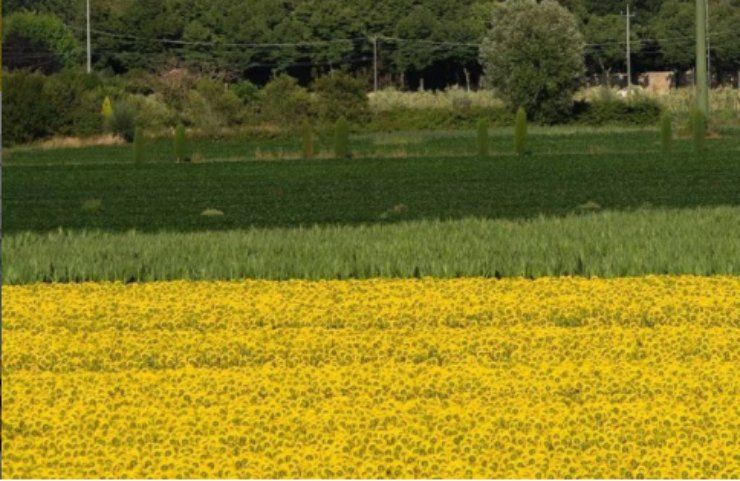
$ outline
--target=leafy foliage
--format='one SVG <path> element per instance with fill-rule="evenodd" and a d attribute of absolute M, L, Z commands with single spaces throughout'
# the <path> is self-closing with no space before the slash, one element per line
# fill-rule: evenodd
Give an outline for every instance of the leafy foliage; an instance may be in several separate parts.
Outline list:
<path fill-rule="evenodd" d="M 260 93 L 260 104 L 261 114 L 264 119 L 280 125 L 285 125 L 296 127 L 301 125 L 315 114 L 315 105 L 310 95 L 306 89 L 298 84 L 296 79 L 287 75 L 280 75 L 264 87 Z"/>
<path fill-rule="evenodd" d="M 244 80 L 237 83 L 232 86 L 233 91 L 245 105 L 251 104 L 257 101 L 259 96 L 259 88 L 253 83 L 248 80 Z"/>
<path fill-rule="evenodd" d="M 583 57 L 584 44 L 575 16 L 553 0 L 548 0 L 538 3 L 534 0 L 509 0 L 496 6 L 492 27 L 481 49 L 481 60 L 492 84 L 508 102 L 512 111 L 520 105 L 537 120 L 544 122 L 554 122 L 565 119 L 570 115 L 572 107 L 572 97 L 579 84 L 579 80 L 584 70 Z"/>
<path fill-rule="evenodd" d="M 138 38 L 96 35 L 93 61 L 98 69 L 122 73 L 138 69 L 151 71 L 174 65 L 211 72 L 222 71 L 231 79 L 246 79 L 263 86 L 276 74 L 289 73 L 305 85 L 328 72 L 342 68 L 354 74 L 366 73 L 373 53 L 371 36 L 379 36 L 382 75 L 393 75 L 393 81 L 404 87 L 416 88 L 422 78 L 433 89 L 464 83 L 466 69 L 476 83 L 481 70 L 476 44 L 484 38 L 491 23 L 491 12 L 496 0 L 376 0 L 254 0 L 246 3 L 242 0 L 193 1 L 189 0 L 110 0 L 93 4 L 93 22 L 97 29 L 118 34 L 132 35 Z M 640 40 L 633 62 L 634 71 L 659 70 L 683 70 L 689 67 L 693 53 L 693 2 L 685 0 L 637 0 L 633 5 L 638 14 L 634 19 L 633 40 Z M 621 44 L 624 37 L 624 24 L 619 15 L 625 8 L 625 0 L 557 0 L 577 18 L 580 28 L 590 45 L 587 61 L 590 73 L 614 71 L 625 66 Z M 710 0 L 710 23 L 712 31 L 712 65 L 726 73 L 736 73 L 740 56 L 740 44 L 732 34 L 740 29 L 740 13 L 735 0 Z M 73 31 L 84 32 L 84 2 L 63 0 L 3 0 L 5 14 L 29 10 L 56 15 Z M 282 44 L 273 48 L 242 48 L 236 45 L 245 43 Z M 202 44 L 162 44 L 153 38 L 190 42 L 206 42 Z M 317 47 L 292 43 L 317 42 Z M 79 44 L 85 38 L 81 34 L 77 38 Z"/>
<path fill-rule="evenodd" d="M 334 123 L 341 117 L 345 117 L 348 121 L 356 123 L 368 121 L 369 115 L 369 107 L 366 92 L 366 83 L 362 80 L 340 71 L 335 71 L 325 76 L 321 77 L 314 82 L 313 89 L 316 93 L 317 97 L 319 119 L 324 122 Z"/>
<path fill-rule="evenodd" d="M 12 13 L 3 19 L 2 44 L 4 66 L 11 69 L 27 68 L 48 73 L 56 72 L 66 66 L 71 66 L 78 60 L 80 52 L 74 35 L 57 16 L 49 14 L 40 14 L 29 11 L 20 11 Z"/>
<path fill-rule="evenodd" d="M 656 100 L 646 97 L 638 96 L 626 101 L 610 97 L 592 100 L 588 102 L 578 102 L 575 106 L 574 118 L 580 123 L 596 126 L 613 124 L 630 125 L 654 125 L 659 121 L 661 113 L 661 106 Z"/>
<path fill-rule="evenodd" d="M 625 44 L 616 40 L 624 38 L 625 34 L 624 18 L 617 14 L 602 15 L 595 15 L 589 16 L 583 28 L 584 37 L 589 46 L 586 52 L 586 61 L 590 71 L 597 71 L 605 76 L 605 82 L 609 81 L 609 74 L 613 69 L 625 70 Z M 642 44 L 639 39 L 636 29 L 632 29 L 631 34 L 632 49 L 634 54 L 639 54 Z"/>
<path fill-rule="evenodd" d="M 52 133 L 51 127 L 58 120 L 49 99 L 43 94 L 47 78 L 41 74 L 24 71 L 2 73 L 2 89 L 5 94 L 3 100 L 3 145 L 10 145 L 29 142 L 46 137 Z"/>
<path fill-rule="evenodd" d="M 100 132 L 102 127 L 100 107 L 105 91 L 102 78 L 95 74 L 88 74 L 78 69 L 66 69 L 55 75 L 47 77 L 44 88 L 44 92 L 56 114 L 55 121 L 50 127 L 54 134 L 66 136 L 83 135 L 92 135 Z M 111 109 L 111 117 L 113 113 Z"/>
<path fill-rule="evenodd" d="M 679 0 L 667 0 L 662 3 L 659 16 L 654 19 L 652 27 L 657 37 L 672 39 L 672 41 L 664 43 L 661 47 L 665 60 L 679 69 L 684 70 L 691 68 L 695 61 L 695 47 L 696 29 L 695 22 L 696 18 L 694 2 L 690 2 Z"/>
<path fill-rule="evenodd" d="M 132 142 L 134 138 L 137 120 L 137 113 L 134 107 L 125 101 L 120 101 L 115 103 L 112 114 L 109 121 L 111 131 L 128 142 Z"/>

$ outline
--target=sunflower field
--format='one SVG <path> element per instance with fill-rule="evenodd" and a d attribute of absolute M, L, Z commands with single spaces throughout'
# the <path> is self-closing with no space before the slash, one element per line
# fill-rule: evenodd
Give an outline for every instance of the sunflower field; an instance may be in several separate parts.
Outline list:
<path fill-rule="evenodd" d="M 519 278 L 393 279 L 314 281 L 179 281 L 140 283 L 27 284 L 6 287 L 3 296 L 2 469 L 5 478 L 126 478 L 401 478 L 418 477 L 569 478 L 739 478 L 740 474 L 740 277 L 687 275 L 603 279 L 566 277 Z"/>

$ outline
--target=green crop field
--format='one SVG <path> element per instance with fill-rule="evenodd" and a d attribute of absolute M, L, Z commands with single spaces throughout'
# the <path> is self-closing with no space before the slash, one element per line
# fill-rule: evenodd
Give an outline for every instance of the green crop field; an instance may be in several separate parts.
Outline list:
<path fill-rule="evenodd" d="M 43 234 L 31 233 L 13 234 L 6 241 L 2 251 L 5 283 L 106 281 L 207 280 L 255 278 L 272 279 L 332 279 L 423 276 L 446 277 L 476 276 L 489 277 L 572 275 L 611 277 L 657 274 L 733 275 L 738 273 L 740 254 L 740 206 L 678 210 L 640 209 L 635 211 L 573 214 L 563 217 L 512 221 L 506 220 L 467 219 L 456 221 L 417 221 L 388 225 L 379 225 L 235 230 L 222 232 L 158 233 L 83 231 L 59 231 Z"/>
<path fill-rule="evenodd" d="M 7 282 L 205 278 L 328 278 L 423 275 L 445 276 L 636 275 L 651 273 L 736 273 L 740 217 L 740 140 L 733 129 L 707 142 L 705 151 L 694 152 L 688 140 L 677 140 L 671 153 L 660 153 L 655 130 L 574 128 L 535 129 L 527 143 L 532 155 L 512 156 L 510 131 L 492 132 L 490 158 L 477 159 L 474 133 L 439 132 L 354 135 L 354 159 L 255 159 L 254 152 L 287 152 L 294 138 L 260 141 L 191 141 L 191 149 L 200 151 L 200 164 L 177 164 L 170 160 L 171 146 L 166 139 L 149 143 L 150 160 L 139 166 L 133 165 L 130 146 L 48 150 L 23 148 L 11 152 L 3 174 L 3 227 L 7 237 L 3 251 L 3 271 Z M 407 151 L 396 156 L 400 144 Z"/>

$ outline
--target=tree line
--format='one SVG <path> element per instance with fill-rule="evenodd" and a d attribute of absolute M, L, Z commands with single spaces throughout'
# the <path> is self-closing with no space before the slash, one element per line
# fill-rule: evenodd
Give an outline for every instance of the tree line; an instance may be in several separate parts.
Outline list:
<path fill-rule="evenodd" d="M 477 83 L 483 71 L 479 48 L 492 24 L 494 0 L 247 0 L 92 0 L 93 58 L 95 69 L 117 73 L 181 66 L 264 84 L 279 72 L 290 74 L 304 84 L 332 70 L 340 69 L 369 78 L 377 45 L 381 83 L 414 87 L 440 88 L 452 84 Z M 6 66 L 51 69 L 84 62 L 85 0 L 2 0 L 5 19 L 3 50 Z M 694 65 L 694 0 L 632 0 L 629 5 L 636 15 L 632 20 L 633 71 L 664 70 L 685 71 Z M 587 72 L 593 76 L 625 71 L 625 0 L 559 0 L 576 18 L 583 38 Z M 709 0 L 711 67 L 716 74 L 737 73 L 740 68 L 740 44 L 735 37 L 740 29 L 740 0 Z M 43 28 L 27 26 L 31 20 L 12 18 L 29 11 L 45 15 Z"/>

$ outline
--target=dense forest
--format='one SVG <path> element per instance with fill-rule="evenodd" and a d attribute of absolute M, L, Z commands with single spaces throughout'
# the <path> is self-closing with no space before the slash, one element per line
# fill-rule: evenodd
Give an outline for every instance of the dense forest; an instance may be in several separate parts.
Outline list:
<path fill-rule="evenodd" d="M 428 89 L 477 81 L 481 73 L 478 45 L 487 32 L 494 0 L 92 0 L 93 58 L 95 69 L 120 73 L 141 69 L 154 70 L 172 66 L 184 66 L 204 71 L 218 71 L 231 77 L 264 84 L 277 72 L 287 72 L 305 84 L 329 70 L 340 68 L 370 78 L 376 40 L 381 81 L 416 88 L 422 81 Z M 630 6 L 633 13 L 631 38 L 633 71 L 668 70 L 683 72 L 691 68 L 694 61 L 694 0 L 633 0 Z M 591 76 L 625 71 L 625 0 L 559 0 L 579 18 L 586 43 L 586 65 Z M 740 0 L 709 0 L 710 20 L 711 67 L 716 77 L 735 75 L 740 68 Z M 48 13 L 58 17 L 75 39 L 74 51 L 65 57 L 65 62 L 84 62 L 85 0 L 3 0 L 3 13 L 7 17 L 21 11 Z M 45 57 L 20 39 L 5 35 L 3 46 L 6 65 L 12 67 L 32 67 Z"/>

